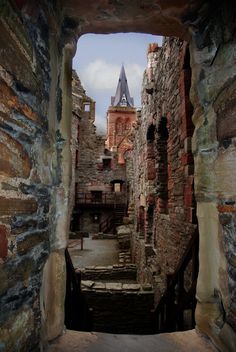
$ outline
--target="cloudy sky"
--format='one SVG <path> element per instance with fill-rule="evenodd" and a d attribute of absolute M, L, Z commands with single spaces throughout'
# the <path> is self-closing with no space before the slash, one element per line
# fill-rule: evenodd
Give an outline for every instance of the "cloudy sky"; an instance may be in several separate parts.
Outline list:
<path fill-rule="evenodd" d="M 134 97 L 134 103 L 136 107 L 140 107 L 140 94 L 143 72 L 146 67 L 147 59 L 146 55 L 148 44 L 156 41 L 160 46 L 162 42 L 162 37 L 144 34 L 127 33 L 129 34 L 120 33 L 120 34 L 99 35 L 89 34 L 83 36 L 78 40 L 77 51 L 73 61 L 73 67 L 77 72 L 86 91 L 87 95 L 96 101 L 96 118 L 95 122 L 98 133 L 104 133 L 106 126 L 106 112 L 110 104 L 110 99 L 115 93 L 118 81 L 121 65 L 124 64 L 130 92 L 131 96 Z"/>

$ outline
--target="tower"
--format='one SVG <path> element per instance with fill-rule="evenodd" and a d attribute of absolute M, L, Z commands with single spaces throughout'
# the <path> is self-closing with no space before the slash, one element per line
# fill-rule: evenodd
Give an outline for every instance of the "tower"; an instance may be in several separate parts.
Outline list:
<path fill-rule="evenodd" d="M 129 139 L 136 119 L 136 110 L 133 99 L 130 95 L 127 79 L 125 71 L 124 66 L 122 65 L 115 95 L 111 97 L 111 105 L 108 109 L 107 114 L 107 136 L 106 145 L 107 149 L 112 151 L 116 151 L 118 155 L 118 164 L 124 164 L 125 162 L 124 155 L 126 151 L 132 148 L 132 143 Z"/>

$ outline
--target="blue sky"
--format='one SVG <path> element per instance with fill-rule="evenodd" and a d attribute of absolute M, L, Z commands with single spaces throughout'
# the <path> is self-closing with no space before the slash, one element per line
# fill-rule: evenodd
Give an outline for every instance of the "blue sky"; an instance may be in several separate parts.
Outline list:
<path fill-rule="evenodd" d="M 132 33 L 120 33 L 116 34 L 101 35 L 89 34 L 85 35 L 80 38 L 77 45 L 77 51 L 73 61 L 73 67 L 77 72 L 86 91 L 86 94 L 96 101 L 96 117 L 95 122 L 98 133 L 104 133 L 106 126 L 106 112 L 110 104 L 110 99 L 115 93 L 121 67 L 122 63 L 124 64 L 131 96 L 134 97 L 134 103 L 136 107 L 140 107 L 140 95 L 143 73 L 146 67 L 147 61 L 147 56 L 146 56 L 148 44 L 156 42 L 161 45 L 162 41 L 162 37 L 153 35 Z"/>

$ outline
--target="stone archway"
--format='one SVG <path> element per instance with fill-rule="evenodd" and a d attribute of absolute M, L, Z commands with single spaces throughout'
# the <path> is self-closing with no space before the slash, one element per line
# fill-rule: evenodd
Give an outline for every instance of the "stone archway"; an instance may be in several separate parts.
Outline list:
<path fill-rule="evenodd" d="M 1 302 L 6 304 L 16 288 L 22 293 L 11 310 L 5 314 L 1 333 L 7 346 L 17 340 L 18 346 L 26 346 L 29 340 L 39 343 L 41 325 L 40 320 L 43 309 L 43 339 L 50 339 L 60 334 L 63 328 L 63 285 L 65 278 L 63 256 L 68 228 L 67 214 L 69 210 L 70 168 L 70 156 L 68 140 L 70 135 L 70 83 L 72 58 L 78 36 L 87 33 L 106 33 L 124 31 L 135 31 L 177 36 L 190 41 L 192 77 L 191 100 L 194 106 L 193 120 L 195 125 L 193 148 L 195 160 L 195 187 L 200 233 L 200 268 L 198 284 L 197 326 L 211 337 L 221 349 L 226 344 L 228 349 L 234 350 L 235 344 L 236 316 L 235 241 L 235 161 L 236 155 L 235 140 L 235 36 L 235 8 L 229 1 L 213 4 L 197 0 L 190 3 L 184 0 L 177 3 L 162 1 L 91 1 L 67 0 L 59 2 L 47 2 L 42 0 L 35 5 L 26 0 L 12 0 L 1 4 L 1 45 L 4 49 L 1 54 L 0 64 L 2 119 L 1 141 L 3 148 L 1 177 L 1 242 L 6 248 L 2 252 Z M 43 283 L 49 287 L 43 290 L 42 296 L 47 290 L 52 295 L 54 284 L 58 286 L 61 293 L 52 304 L 41 299 L 41 310 L 39 306 L 39 290 L 43 265 L 48 256 Z M 9 326 L 14 326 L 11 340 L 6 336 Z M 21 338 L 18 338 L 20 324 L 22 333 Z"/>

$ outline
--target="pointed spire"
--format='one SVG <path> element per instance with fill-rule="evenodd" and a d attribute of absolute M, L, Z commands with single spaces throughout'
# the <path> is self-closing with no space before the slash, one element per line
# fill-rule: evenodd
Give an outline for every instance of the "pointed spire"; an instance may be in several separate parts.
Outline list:
<path fill-rule="evenodd" d="M 129 91 L 127 80 L 125 72 L 124 65 L 122 64 L 118 83 L 116 91 L 115 97 L 111 97 L 111 105 L 114 106 L 129 106 L 133 107 L 134 105 L 133 98 L 131 98 Z"/>

